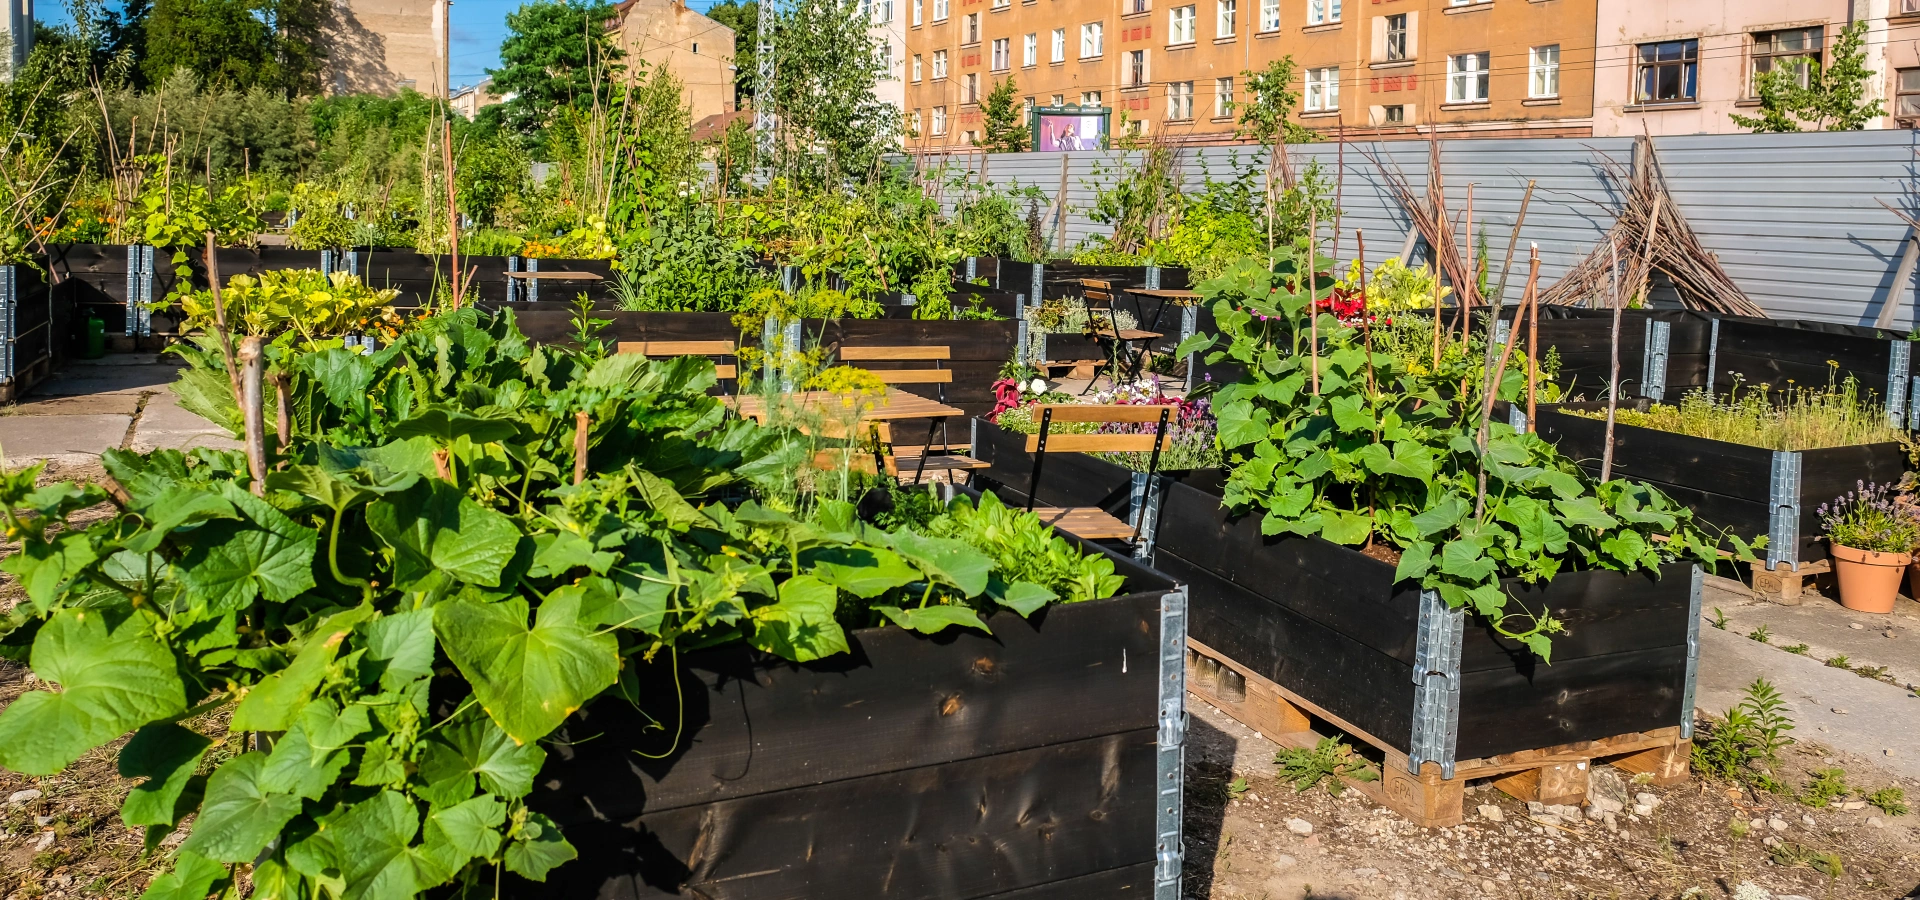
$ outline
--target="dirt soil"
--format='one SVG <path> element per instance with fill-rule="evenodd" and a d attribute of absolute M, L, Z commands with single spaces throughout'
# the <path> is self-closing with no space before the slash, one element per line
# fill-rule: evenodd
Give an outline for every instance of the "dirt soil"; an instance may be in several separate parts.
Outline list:
<path fill-rule="evenodd" d="M 1742 900 L 1880 900 L 1920 896 L 1920 816 L 1889 817 L 1874 809 L 1810 809 L 1790 798 L 1752 795 L 1701 779 L 1666 788 L 1633 784 L 1609 766 L 1595 768 L 1598 780 L 1619 779 L 1629 797 L 1648 791 L 1660 800 L 1648 815 L 1617 815 L 1617 830 L 1584 818 L 1530 819 L 1528 806 L 1481 782 L 1468 786 L 1466 823 L 1452 828 L 1422 829 L 1349 789 L 1337 797 L 1321 786 L 1302 793 L 1277 777 L 1273 744 L 1204 702 L 1191 697 L 1187 784 L 1185 895 L 1206 900 L 1304 900 L 1308 898 L 1380 898 L 1384 900 L 1448 900 L 1472 898 L 1738 898 Z M 1849 783 L 1869 789 L 1901 785 L 1911 803 L 1920 798 L 1920 785 L 1875 772 L 1864 758 L 1837 758 L 1815 743 L 1798 743 L 1787 749 L 1781 770 L 1794 773 L 1835 764 L 1846 769 Z M 1842 872 L 1834 878 L 1801 861 L 1820 853 L 1838 853 Z"/>

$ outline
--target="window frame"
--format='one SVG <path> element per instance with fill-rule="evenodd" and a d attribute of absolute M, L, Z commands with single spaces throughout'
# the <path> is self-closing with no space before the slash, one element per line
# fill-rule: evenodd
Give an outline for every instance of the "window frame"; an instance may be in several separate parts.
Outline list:
<path fill-rule="evenodd" d="M 1276 33 L 1281 30 L 1282 24 L 1281 7 L 1280 0 L 1261 0 L 1259 29 L 1257 33 L 1265 34 L 1270 33 Z"/>
<path fill-rule="evenodd" d="M 936 81 L 945 80 L 948 76 L 948 51 L 944 49 L 934 51 L 931 68 L 931 78 Z"/>
<path fill-rule="evenodd" d="M 1763 72 L 1762 63 L 1769 72 L 1778 64 L 1792 60 L 1810 61 L 1817 65 L 1825 65 L 1824 55 L 1826 31 L 1825 26 L 1806 26 L 1808 27 L 1774 29 L 1749 33 L 1746 99 L 1759 99 L 1758 81 Z M 1761 38 L 1768 38 L 1770 43 L 1781 35 L 1797 32 L 1810 37 L 1809 47 L 1794 51 L 1770 49 L 1764 52 L 1760 49 Z M 1800 87 L 1806 87 L 1811 75 L 1811 67 L 1802 64 L 1800 68 Z"/>
<path fill-rule="evenodd" d="M 911 81 L 914 83 L 920 83 L 924 80 L 923 75 L 924 66 L 922 54 L 913 54 L 911 64 Z"/>
<path fill-rule="evenodd" d="M 1038 59 L 1038 45 L 1037 32 L 1031 32 L 1023 35 L 1022 60 L 1022 68 L 1032 68 L 1036 66 Z"/>
<path fill-rule="evenodd" d="M 1149 61 L 1146 49 L 1123 51 L 1122 71 L 1123 87 L 1129 89 L 1146 87 L 1150 82 Z"/>
<path fill-rule="evenodd" d="M 1193 93 L 1194 83 L 1190 81 L 1168 83 L 1166 118 L 1170 121 L 1191 121 L 1193 117 Z"/>
<path fill-rule="evenodd" d="M 930 119 L 932 128 L 930 132 L 931 136 L 944 136 L 947 131 L 947 117 L 946 106 L 933 107 Z"/>
<path fill-rule="evenodd" d="M 1447 85 L 1446 103 L 1451 104 L 1473 104 L 1490 102 L 1490 51 L 1448 54 Z M 1473 66 L 1462 68 L 1462 61 L 1471 61 Z M 1468 86 L 1474 89 L 1471 93 L 1467 91 Z"/>
<path fill-rule="evenodd" d="M 1216 0 L 1216 40 L 1232 38 L 1237 37 L 1237 14 L 1238 0 Z"/>
<path fill-rule="evenodd" d="M 1091 107 L 1094 108 L 1100 108 L 1104 106 L 1104 102 L 1103 91 L 1082 91 L 1079 106 L 1083 108 Z M 1092 103 L 1088 102 L 1091 97 Z"/>
<path fill-rule="evenodd" d="M 1081 24 L 1080 60 L 1103 58 L 1104 54 L 1104 22 L 1091 22 Z"/>
<path fill-rule="evenodd" d="M 994 38 L 990 45 L 990 71 L 999 72 L 1011 71 L 1012 63 L 1011 38 Z"/>
<path fill-rule="evenodd" d="M 1920 118 L 1920 67 L 1895 68 L 1894 89 L 1892 99 L 1893 117 L 1907 119 Z M 1913 98 L 1912 112 L 1901 112 L 1901 97 Z M 1914 75 L 1910 89 L 1903 84 L 1903 75 Z"/>
<path fill-rule="evenodd" d="M 938 23 L 946 21 L 950 18 L 950 6 L 951 0 L 933 0 L 933 22 Z"/>
<path fill-rule="evenodd" d="M 1225 118 L 1231 116 L 1233 109 L 1235 85 L 1235 78 L 1231 76 L 1215 77 L 1215 93 L 1214 118 Z"/>
<path fill-rule="evenodd" d="M 1066 61 L 1067 39 L 1067 27 L 1053 28 L 1050 44 L 1050 64 L 1061 64 Z"/>
<path fill-rule="evenodd" d="M 1406 125 L 1406 104 L 1391 104 L 1382 106 L 1382 125 Z M 1398 118 L 1393 118 L 1397 112 Z"/>
<path fill-rule="evenodd" d="M 1168 45 L 1173 46 L 1195 43 L 1197 36 L 1197 4 L 1191 3 L 1169 9 Z"/>
<path fill-rule="evenodd" d="M 1307 11 L 1306 18 L 1308 27 L 1339 24 L 1343 13 L 1342 0 L 1307 0 Z"/>
<path fill-rule="evenodd" d="M 979 73 L 970 73 L 964 74 L 963 85 L 963 104 L 978 104 L 980 99 L 979 82 Z"/>
<path fill-rule="evenodd" d="M 1533 46 L 1529 48 L 1528 99 L 1556 99 L 1560 97 L 1561 55 L 1561 48 L 1559 44 Z M 1543 72 L 1551 81 L 1551 91 L 1540 90 Z M 1542 51 L 1551 51 L 1551 60 L 1546 60 Z"/>
<path fill-rule="evenodd" d="M 1390 14 L 1385 17 L 1385 62 L 1401 62 L 1411 58 L 1408 53 L 1410 15 L 1404 13 Z M 1398 28 L 1394 27 L 1397 19 Z"/>
<path fill-rule="evenodd" d="M 910 23 L 912 27 L 920 27 L 923 23 L 923 11 L 924 0 L 912 0 L 910 19 Z"/>
<path fill-rule="evenodd" d="M 1328 113 L 1340 111 L 1340 93 L 1339 89 L 1340 69 L 1338 65 L 1304 69 L 1304 89 L 1302 95 L 1302 112 Z"/>
<path fill-rule="evenodd" d="M 975 46 L 981 43 L 981 19 L 982 13 L 978 12 L 965 14 L 962 23 L 962 46 Z"/>
<path fill-rule="evenodd" d="M 1699 100 L 1698 72 L 1699 68 L 1699 40 L 1695 38 L 1682 38 L 1673 40 L 1635 44 L 1631 86 L 1632 106 L 1650 107 L 1698 104 Z M 1647 91 L 1649 74 L 1659 80 L 1661 71 L 1669 68 L 1678 70 L 1678 82 L 1682 89 L 1681 95 L 1670 99 L 1658 99 L 1653 95 L 1659 93 L 1658 89 Z M 1679 46 L 1679 56 L 1671 60 L 1658 58 L 1661 48 Z M 1656 57 L 1650 60 L 1646 57 L 1650 48 Z"/>

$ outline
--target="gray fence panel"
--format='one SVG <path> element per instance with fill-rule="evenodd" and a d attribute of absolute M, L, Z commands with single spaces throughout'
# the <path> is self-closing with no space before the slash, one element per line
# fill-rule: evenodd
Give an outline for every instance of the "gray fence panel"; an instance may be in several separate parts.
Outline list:
<path fill-rule="evenodd" d="M 1865 132 L 1665 137 L 1653 141 L 1675 202 L 1707 249 L 1715 253 L 1731 278 L 1771 317 L 1872 325 L 1889 295 L 1908 226 L 1878 204 L 1878 199 L 1911 213 L 1920 210 L 1920 171 L 1916 167 L 1916 136 L 1911 130 Z M 1902 331 L 1919 325 L 1910 291 L 1903 291 L 1905 307 L 1893 320 Z"/>
<path fill-rule="evenodd" d="M 1474 186 L 1474 224 L 1471 236 L 1462 220 L 1456 239 L 1464 242 L 1485 236 L 1490 286 L 1497 284 L 1528 181 L 1534 180 L 1535 188 L 1513 257 L 1507 300 L 1516 303 L 1526 280 L 1529 242 L 1539 243 L 1542 286 L 1551 286 L 1604 241 L 1623 197 L 1606 176 L 1608 159 L 1630 172 L 1633 141 L 1629 138 L 1533 139 L 1446 142 L 1442 160 L 1450 213 L 1463 214 L 1468 186 Z"/>

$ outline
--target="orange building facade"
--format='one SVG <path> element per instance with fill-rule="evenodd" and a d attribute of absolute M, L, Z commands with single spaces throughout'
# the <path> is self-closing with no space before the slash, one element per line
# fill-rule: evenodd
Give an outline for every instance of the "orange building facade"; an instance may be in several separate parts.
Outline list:
<path fill-rule="evenodd" d="M 995 85 L 1012 77 L 1026 106 L 1100 106 L 1112 111 L 1114 130 L 1198 143 L 1235 141 L 1237 100 L 1245 99 L 1247 72 L 1291 56 L 1299 123 L 1329 134 L 1342 130 L 1350 138 L 1424 135 L 1430 127 L 1447 137 L 1587 136 L 1592 134 L 1594 53 L 1597 0 L 1117 0 L 901 0 L 905 5 L 904 91 L 909 151 L 934 152 L 971 148 L 982 130 L 980 103 Z"/>

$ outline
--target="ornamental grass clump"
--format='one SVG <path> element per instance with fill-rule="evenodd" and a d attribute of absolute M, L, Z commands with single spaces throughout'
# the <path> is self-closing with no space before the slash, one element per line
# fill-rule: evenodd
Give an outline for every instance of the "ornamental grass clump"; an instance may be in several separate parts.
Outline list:
<path fill-rule="evenodd" d="M 1898 441 L 1904 432 L 1888 425 L 1884 407 L 1875 402 L 1871 391 L 1863 396 L 1857 381 L 1850 377 L 1821 388 L 1792 386 L 1772 394 L 1765 385 L 1745 386 L 1737 379 L 1726 400 L 1717 400 L 1710 391 L 1699 389 L 1686 392 L 1678 405 L 1654 405 L 1644 412 L 1624 408 L 1617 411 L 1617 423 L 1775 450 L 1797 451 Z M 1604 411 L 1569 411 L 1573 414 L 1604 419 Z"/>
<path fill-rule="evenodd" d="M 1876 553 L 1908 553 L 1920 546 L 1920 510 L 1899 502 L 1893 485 L 1856 481 L 1856 489 L 1820 506 L 1816 512 L 1829 539 L 1835 545 Z"/>

